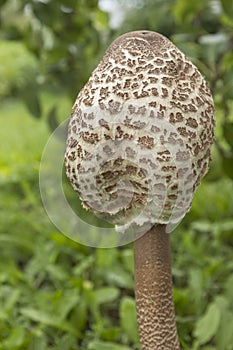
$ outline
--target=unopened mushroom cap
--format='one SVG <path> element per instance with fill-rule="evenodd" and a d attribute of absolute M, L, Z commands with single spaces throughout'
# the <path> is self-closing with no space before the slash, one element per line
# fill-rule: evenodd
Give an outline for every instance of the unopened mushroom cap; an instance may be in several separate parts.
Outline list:
<path fill-rule="evenodd" d="M 124 34 L 112 43 L 84 87 L 78 95 L 72 110 L 69 126 L 65 157 L 66 173 L 74 189 L 79 195 L 85 208 L 93 210 L 97 215 L 117 225 L 123 230 L 129 227 L 149 228 L 156 223 L 166 224 L 179 222 L 190 208 L 194 191 L 207 171 L 210 158 L 210 147 L 214 138 L 214 107 L 211 93 L 201 73 L 181 51 L 165 37 L 157 33 L 148 31 L 138 31 Z"/>

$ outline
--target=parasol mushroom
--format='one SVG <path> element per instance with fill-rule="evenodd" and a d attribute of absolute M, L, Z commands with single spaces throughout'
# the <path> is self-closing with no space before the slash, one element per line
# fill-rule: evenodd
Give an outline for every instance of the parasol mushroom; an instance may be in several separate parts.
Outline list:
<path fill-rule="evenodd" d="M 176 350 L 180 349 L 177 333 L 173 300 L 169 232 L 179 223 L 190 208 L 194 191 L 207 171 L 210 158 L 210 147 L 214 138 L 214 106 L 210 91 L 203 77 L 198 70 L 184 54 L 165 37 L 155 32 L 147 31 L 137 31 L 122 35 L 111 44 L 99 64 L 78 96 L 72 110 L 69 126 L 65 157 L 66 173 L 74 189 L 78 193 L 85 208 L 90 209 L 103 218 L 115 224 L 119 234 L 125 234 L 129 231 L 134 232 L 135 280 L 135 289 L 138 325 L 142 350 Z"/>

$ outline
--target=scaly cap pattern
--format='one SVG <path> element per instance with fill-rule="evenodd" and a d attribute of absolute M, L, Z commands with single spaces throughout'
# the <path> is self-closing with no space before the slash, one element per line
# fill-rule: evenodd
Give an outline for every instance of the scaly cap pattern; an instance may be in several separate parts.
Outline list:
<path fill-rule="evenodd" d="M 139 232 L 145 232 L 156 223 L 176 225 L 190 208 L 194 191 L 207 171 L 210 158 L 210 147 L 214 138 L 214 106 L 210 91 L 201 73 L 183 53 L 165 37 L 157 33 L 148 31 L 138 31 L 122 35 L 111 44 L 90 78 L 78 95 L 72 110 L 69 126 L 65 157 L 66 173 L 74 189 L 79 195 L 85 208 L 93 210 L 96 214 L 113 223 L 122 231 L 131 228 Z"/>

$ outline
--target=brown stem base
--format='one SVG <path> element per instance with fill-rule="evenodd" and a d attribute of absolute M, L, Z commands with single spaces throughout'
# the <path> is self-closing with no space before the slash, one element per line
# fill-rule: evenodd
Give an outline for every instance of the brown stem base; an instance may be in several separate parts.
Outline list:
<path fill-rule="evenodd" d="M 179 342 L 177 332 L 173 299 L 172 290 L 171 262 L 169 234 L 165 232 L 166 225 L 156 225 L 148 232 L 134 242 L 135 276 L 135 288 L 137 315 L 141 345 L 143 350 L 180 350 Z"/>

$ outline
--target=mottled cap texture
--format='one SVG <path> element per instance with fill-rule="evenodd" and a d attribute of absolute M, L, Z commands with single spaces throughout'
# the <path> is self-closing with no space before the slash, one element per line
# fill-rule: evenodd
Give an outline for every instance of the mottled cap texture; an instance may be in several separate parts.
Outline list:
<path fill-rule="evenodd" d="M 177 224 L 190 208 L 194 191 L 207 171 L 210 158 L 210 147 L 214 138 L 214 106 L 211 94 L 204 78 L 192 62 L 173 44 L 165 37 L 155 32 L 145 31 L 137 31 L 122 35 L 109 46 L 102 59 L 77 97 L 70 118 L 65 156 L 66 173 L 74 189 L 80 197 L 84 207 L 93 210 L 95 214 L 116 225 L 119 230 L 124 231 L 129 228 L 146 230 L 155 224 Z"/>

